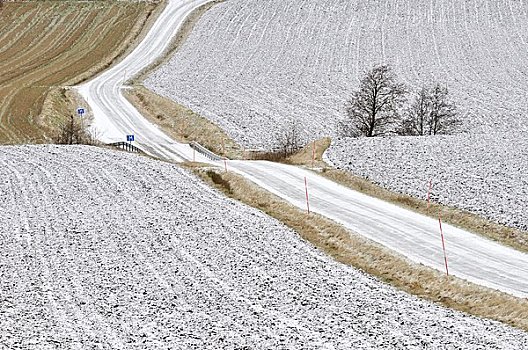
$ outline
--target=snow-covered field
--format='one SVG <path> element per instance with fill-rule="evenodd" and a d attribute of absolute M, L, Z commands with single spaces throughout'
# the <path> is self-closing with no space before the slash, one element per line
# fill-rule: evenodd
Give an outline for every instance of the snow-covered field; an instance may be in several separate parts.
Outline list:
<path fill-rule="evenodd" d="M 185 105 L 207 117 L 222 127 L 237 141 L 247 147 L 273 147 L 277 132 L 291 119 L 300 120 L 308 139 L 324 136 L 336 136 L 336 124 L 344 115 L 344 104 L 364 70 L 377 63 L 390 63 L 402 81 L 414 89 L 433 82 L 444 83 L 459 106 L 466 133 L 452 138 L 416 139 L 337 140 L 327 154 L 334 163 L 394 190 L 423 197 L 430 176 L 435 183 L 435 196 L 444 203 L 470 210 L 515 227 L 528 229 L 528 220 L 521 204 L 528 192 L 525 141 L 528 135 L 528 2 L 520 0 L 441 0 L 437 1 L 389 0 L 267 0 L 230 0 L 216 6 L 205 14 L 184 46 L 168 63 L 155 71 L 145 83 L 148 87 Z"/>
<path fill-rule="evenodd" d="M 389 189 L 423 199 L 427 197 L 429 183 L 432 179 L 431 198 L 436 201 L 470 211 L 507 225 L 528 231 L 528 213 L 525 208 L 528 191 L 528 135 L 504 134 L 484 134 L 480 135 L 455 135 L 430 138 L 426 137 L 405 137 L 373 139 L 337 139 L 325 154 L 333 165 L 367 178 Z"/>
<path fill-rule="evenodd" d="M 305 243 L 292 231 L 260 212 L 226 198 L 176 166 L 133 155 L 89 147 L 22 146 L 0 148 L 0 235 L 2 251 L 0 255 L 0 349 L 93 349 L 280 348 L 347 349 L 395 348 L 528 349 L 528 334 L 494 322 L 478 319 L 422 301 L 398 291 L 358 271 L 335 262 Z"/>
<path fill-rule="evenodd" d="M 465 116 L 465 126 L 472 132 L 528 130 L 528 106 L 525 102 L 528 89 L 528 2 L 516 0 L 441 0 L 437 1 L 391 0 L 230 0 L 216 6 L 205 14 L 181 50 L 165 65 L 152 74 L 146 82 L 148 87 L 185 105 L 207 117 L 225 129 L 233 138 L 247 147 L 270 146 L 274 140 L 273 136 L 289 118 L 300 119 L 310 138 L 335 135 L 337 121 L 343 118 L 345 101 L 356 86 L 363 71 L 376 63 L 391 63 L 402 81 L 415 88 L 433 82 L 445 83 Z"/>

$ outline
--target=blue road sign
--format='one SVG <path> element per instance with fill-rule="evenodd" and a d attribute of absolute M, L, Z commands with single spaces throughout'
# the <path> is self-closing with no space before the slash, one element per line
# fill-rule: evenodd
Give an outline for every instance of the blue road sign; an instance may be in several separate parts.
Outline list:
<path fill-rule="evenodd" d="M 131 142 L 134 141 L 134 135 L 127 135 L 127 142 Z"/>
<path fill-rule="evenodd" d="M 85 112 L 85 109 L 83 108 L 77 108 L 77 114 L 82 117 Z"/>

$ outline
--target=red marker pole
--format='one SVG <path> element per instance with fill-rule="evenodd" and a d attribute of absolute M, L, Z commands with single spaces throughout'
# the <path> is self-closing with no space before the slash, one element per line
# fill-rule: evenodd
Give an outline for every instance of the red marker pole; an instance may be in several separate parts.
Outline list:
<path fill-rule="evenodd" d="M 448 264 L 446 252 L 445 245 L 444 237 L 443 232 L 441 219 L 441 215 L 439 213 L 439 224 L 441 236 L 442 242 L 443 251 L 445 264 L 446 272 L 447 276 L 449 276 Z"/>
<path fill-rule="evenodd" d="M 227 161 L 225 157 L 224 160 L 225 172 L 227 172 Z"/>
<path fill-rule="evenodd" d="M 307 184 L 307 179 L 308 178 L 304 177 L 305 186 L 306 200 L 307 206 L 307 210 L 308 214 L 310 213 L 309 200 Z"/>
<path fill-rule="evenodd" d="M 427 210 L 429 210 L 430 204 L 430 195 L 432 187 L 432 179 L 430 179 L 429 184 L 429 186 L 427 194 Z"/>

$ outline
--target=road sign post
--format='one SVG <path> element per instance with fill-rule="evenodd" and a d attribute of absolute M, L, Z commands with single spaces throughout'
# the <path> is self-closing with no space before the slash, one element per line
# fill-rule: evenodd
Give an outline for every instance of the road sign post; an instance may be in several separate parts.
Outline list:
<path fill-rule="evenodd" d="M 80 132 L 81 138 L 84 131 L 84 128 L 83 117 L 85 113 L 85 109 L 80 107 L 78 108 L 77 109 L 77 113 L 80 118 L 81 122 L 81 128 Z"/>
<path fill-rule="evenodd" d="M 135 139 L 135 138 L 133 134 L 129 134 L 131 135 L 126 135 L 127 140 L 129 147 L 130 150 L 132 147 L 131 148 L 132 144 L 131 144 Z"/>

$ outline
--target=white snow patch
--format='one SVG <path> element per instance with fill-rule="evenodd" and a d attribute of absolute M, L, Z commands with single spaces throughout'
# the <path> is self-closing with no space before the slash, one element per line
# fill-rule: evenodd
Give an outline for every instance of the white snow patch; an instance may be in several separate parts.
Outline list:
<path fill-rule="evenodd" d="M 214 7 L 203 16 L 184 45 L 173 57 L 146 80 L 146 86 L 188 107 L 213 121 L 226 130 L 229 135 L 246 147 L 273 147 L 278 132 L 293 119 L 300 121 L 308 139 L 317 139 L 323 136 L 336 136 L 336 123 L 344 117 L 344 105 L 365 70 L 378 63 L 391 63 L 401 80 L 414 89 L 436 82 L 447 85 L 464 118 L 464 125 L 472 133 L 528 130 L 528 106 L 525 102 L 528 89 L 528 3 L 516 0 L 494 1 L 471 0 L 467 1 L 449 0 L 430 2 L 417 1 L 311 0 L 231 0 Z"/>

